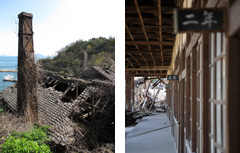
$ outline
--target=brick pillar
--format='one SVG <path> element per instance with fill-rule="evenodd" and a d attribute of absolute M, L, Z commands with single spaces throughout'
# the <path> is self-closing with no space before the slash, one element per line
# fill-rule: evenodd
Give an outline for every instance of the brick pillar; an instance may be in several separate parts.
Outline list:
<path fill-rule="evenodd" d="M 19 21 L 19 32 L 18 53 L 18 82 L 17 86 L 18 90 L 17 99 L 17 110 L 19 115 L 23 115 L 26 117 L 26 121 L 29 122 L 37 122 L 38 120 L 38 115 L 37 94 L 37 81 L 36 68 L 34 58 L 33 40 L 32 21 L 32 14 L 23 12 L 18 15 Z"/>

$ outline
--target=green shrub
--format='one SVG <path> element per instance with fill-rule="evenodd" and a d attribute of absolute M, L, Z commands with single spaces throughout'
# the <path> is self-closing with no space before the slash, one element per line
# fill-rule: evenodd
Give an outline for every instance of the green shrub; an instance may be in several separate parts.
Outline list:
<path fill-rule="evenodd" d="M 2 109 L 0 109 L 0 113 L 4 112 L 4 110 Z"/>
<path fill-rule="evenodd" d="M 47 153 L 51 152 L 49 146 L 44 143 L 51 140 L 47 137 L 48 131 L 49 126 L 45 126 L 41 127 L 39 125 L 35 125 L 33 129 L 31 131 L 23 132 L 15 132 L 9 135 L 11 136 L 7 137 L 6 142 L 1 146 L 2 152 L 3 153 L 12 153 L 10 152 L 19 153 L 17 152 L 21 153 L 25 152 L 30 153 L 39 153 L 39 152 L 43 153 Z"/>
<path fill-rule="evenodd" d="M 64 75 L 66 73 L 64 71 L 60 71 L 59 73 L 60 75 Z"/>

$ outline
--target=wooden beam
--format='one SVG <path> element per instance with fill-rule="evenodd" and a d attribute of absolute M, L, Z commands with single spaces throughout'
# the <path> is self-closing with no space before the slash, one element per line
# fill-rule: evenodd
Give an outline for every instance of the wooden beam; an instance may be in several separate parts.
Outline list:
<path fill-rule="evenodd" d="M 173 32 L 173 27 L 171 28 L 162 28 L 161 26 L 157 26 L 154 28 L 146 28 L 146 25 L 145 27 L 145 31 L 148 33 L 155 33 L 159 34 L 159 29 L 164 29 L 165 34 L 166 33 L 168 33 L 172 34 Z M 141 27 L 134 27 L 130 28 L 130 26 L 128 30 L 132 31 L 130 32 L 135 34 L 139 33 L 142 33 L 143 32 Z M 127 30 L 126 33 L 128 32 Z"/>
<path fill-rule="evenodd" d="M 126 23 L 125 26 L 125 27 L 132 41 L 134 41 L 134 39 L 131 33 L 131 32 L 128 27 Z M 136 49 L 138 49 L 140 48 L 136 45 L 138 44 L 135 44 Z"/>
<path fill-rule="evenodd" d="M 145 36 L 146 41 L 148 41 L 148 37 L 145 29 L 143 19 L 139 8 L 137 0 L 134 0 L 135 6 L 140 20 L 142 28 L 142 30 Z M 154 58 L 153 57 L 151 53 L 152 60 L 153 58 L 154 66 L 155 64 L 156 63 Z M 147 44 L 149 49 L 150 51 L 151 49 L 151 48 L 150 44 Z M 145 59 L 142 55 L 143 54 L 139 54 L 142 56 L 146 63 L 147 63 Z"/>
<path fill-rule="evenodd" d="M 145 25 L 145 28 L 148 29 L 149 28 L 153 29 L 157 28 L 168 29 L 172 29 L 174 27 L 172 26 L 164 26 L 160 25 L 162 26 L 158 25 Z M 137 28 L 137 27 L 136 26 L 136 28 Z"/>
<path fill-rule="evenodd" d="M 142 54 L 140 53 L 141 58 L 142 57 L 148 67 L 148 63 Z"/>
<path fill-rule="evenodd" d="M 134 39 L 126 23 L 125 22 L 125 27 L 131 39 L 134 40 Z"/>
<path fill-rule="evenodd" d="M 144 13 L 156 13 L 155 9 L 153 7 L 149 6 L 141 6 L 141 12 Z M 173 9 L 176 7 L 171 7 L 165 6 L 163 7 L 162 8 L 162 14 L 173 14 Z M 136 7 L 130 6 L 125 6 L 125 13 L 128 14 L 137 13 L 136 9 L 134 8 Z"/>
<path fill-rule="evenodd" d="M 133 75 L 136 77 L 140 77 L 143 76 L 141 77 L 146 76 L 161 76 L 161 78 L 166 78 L 166 73 L 140 73 Z"/>
<path fill-rule="evenodd" d="M 134 69 L 135 67 L 129 59 L 126 59 L 127 63 L 128 62 Z"/>
<path fill-rule="evenodd" d="M 125 26 L 125 27 L 132 40 L 133 42 L 134 40 L 134 39 L 126 23 Z M 138 60 L 134 59 L 136 58 L 130 54 L 129 55 L 138 63 L 139 67 L 141 67 L 140 62 L 139 64 Z M 137 45 L 134 46 L 138 49 L 139 49 Z"/>
<path fill-rule="evenodd" d="M 159 52 L 160 54 L 161 50 L 159 49 L 151 49 L 151 51 L 149 50 L 126 50 L 125 52 L 126 54 L 131 53 L 131 54 L 136 53 L 151 53 L 149 52 L 155 53 L 153 52 L 158 53 Z M 171 53 L 173 49 L 163 49 L 163 52 L 170 52 Z"/>
<path fill-rule="evenodd" d="M 162 36 L 163 40 L 167 40 L 174 41 L 175 40 L 175 36 L 172 34 L 166 34 L 166 33 Z M 141 33 L 134 33 L 134 36 L 132 37 L 139 39 L 144 39 L 145 37 L 143 33 L 139 34 Z M 159 39 L 159 34 L 156 34 L 148 33 L 148 38 L 151 39 Z M 128 34 L 125 34 L 125 38 L 126 40 L 131 39 Z"/>
<path fill-rule="evenodd" d="M 163 56 L 163 58 L 167 59 L 171 59 L 173 57 L 169 56 Z M 154 55 L 155 58 L 162 58 L 162 56 L 160 55 Z M 141 59 L 133 56 L 132 56 L 130 57 L 135 60 L 139 59 Z M 146 56 L 143 58 L 148 59 L 152 59 L 152 57 L 148 56 L 150 57 L 146 57 Z M 140 57 L 141 55 L 140 54 L 142 53 L 139 53 Z M 131 58 L 126 58 L 129 59 Z M 129 53 L 129 55 L 130 55 L 130 54 Z"/>
<path fill-rule="evenodd" d="M 141 66 L 138 60 L 133 56 L 131 55 L 133 54 L 129 54 L 138 64 L 140 68 Z M 127 59 L 127 58 L 126 57 L 126 59 Z"/>
<path fill-rule="evenodd" d="M 148 71 L 163 70 L 170 70 L 170 67 L 168 66 L 156 66 L 154 67 L 148 67 L 150 68 L 146 67 L 134 68 L 126 68 L 126 70 L 133 71 Z"/>
<path fill-rule="evenodd" d="M 161 12 L 161 0 L 158 0 L 158 9 L 159 21 L 159 25 L 160 27 L 162 25 Z M 162 45 L 160 45 L 161 53 L 162 62 L 162 66 L 164 66 L 164 62 L 162 49 Z M 159 31 L 160 39 L 159 39 L 161 43 L 162 41 L 162 29 L 159 27 Z"/>
<path fill-rule="evenodd" d="M 164 41 L 166 42 L 152 41 L 125 41 L 125 44 L 128 45 L 136 45 L 134 44 L 141 45 L 149 45 L 147 44 L 154 45 L 160 45 L 158 46 L 163 45 L 173 46 L 174 44 L 174 42 L 170 42 Z"/>
<path fill-rule="evenodd" d="M 140 22 L 139 18 L 135 17 L 125 17 L 125 20 L 127 24 L 131 23 L 132 24 L 141 24 L 141 20 Z M 152 24 L 156 25 L 154 24 L 158 25 L 158 21 L 154 18 L 142 18 L 142 20 L 146 23 Z M 162 18 L 162 23 L 168 24 L 171 25 L 173 24 L 173 19 L 166 18 Z"/>
<path fill-rule="evenodd" d="M 139 8 L 137 0 L 134 0 L 135 6 L 139 17 L 140 23 L 141 21 L 142 30 L 145 36 L 146 40 L 147 41 L 148 41 L 148 37 L 145 29 L 143 19 Z"/>

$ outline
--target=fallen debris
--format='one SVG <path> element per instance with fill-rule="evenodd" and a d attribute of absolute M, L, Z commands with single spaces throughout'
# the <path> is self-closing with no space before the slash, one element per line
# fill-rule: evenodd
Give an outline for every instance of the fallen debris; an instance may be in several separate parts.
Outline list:
<path fill-rule="evenodd" d="M 58 152 L 60 147 L 62 152 L 82 152 L 91 151 L 105 144 L 110 144 L 114 146 L 115 138 L 115 92 L 114 75 L 115 69 L 111 67 L 111 70 L 103 69 L 99 67 L 93 67 L 94 73 L 105 77 L 91 79 L 85 73 L 85 79 L 77 79 L 66 76 L 62 76 L 57 73 L 46 71 L 40 71 L 38 90 L 38 107 L 39 117 L 43 124 L 49 125 L 51 126 L 50 130 L 51 132 L 50 137 L 52 141 L 51 147 Z M 17 107 L 17 91 L 16 84 L 7 88 L 0 92 L 0 101 L 2 101 L 5 110 L 10 110 L 14 113 L 16 113 Z"/>
<path fill-rule="evenodd" d="M 137 122 L 137 119 L 141 119 L 142 117 L 143 116 L 139 115 L 139 111 L 132 112 L 128 111 L 125 111 L 125 127 L 135 125 L 137 124 L 136 120 Z"/>

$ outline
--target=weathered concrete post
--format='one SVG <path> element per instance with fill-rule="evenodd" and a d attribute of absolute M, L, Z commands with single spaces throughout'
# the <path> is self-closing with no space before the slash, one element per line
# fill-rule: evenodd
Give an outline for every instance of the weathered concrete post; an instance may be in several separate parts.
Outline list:
<path fill-rule="evenodd" d="M 38 120 L 38 115 L 37 94 L 37 84 L 36 68 L 34 58 L 33 40 L 32 19 L 32 14 L 24 12 L 23 12 L 18 15 L 19 21 L 19 32 L 18 53 L 18 82 L 17 89 L 18 87 L 17 102 L 17 110 L 19 114 L 19 115 L 23 115 L 26 117 L 26 121 L 31 122 L 37 122 Z"/>
<path fill-rule="evenodd" d="M 87 61 L 88 55 L 86 51 L 83 51 L 82 64 L 82 71 L 88 70 L 87 69 Z"/>

